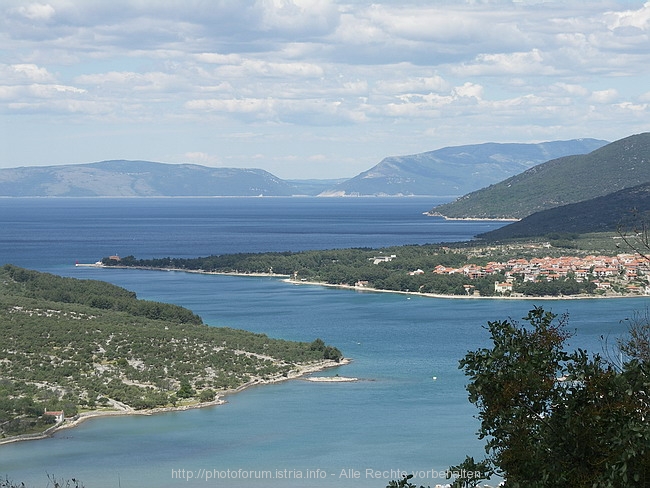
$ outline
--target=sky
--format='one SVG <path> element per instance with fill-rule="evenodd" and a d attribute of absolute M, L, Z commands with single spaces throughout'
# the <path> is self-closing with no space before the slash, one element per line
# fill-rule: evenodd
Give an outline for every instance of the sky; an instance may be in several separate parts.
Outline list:
<path fill-rule="evenodd" d="M 650 2 L 614 0 L 515 1 L 351 0 L 1 0 L 0 5 L 0 168 L 86 163 L 112 159 L 136 159 L 172 163 L 192 163 L 215 167 L 262 168 L 283 179 L 350 178 L 368 169 L 387 156 L 414 154 L 450 146 L 491 142 L 536 142 L 582 138 L 613 140 L 650 130 Z"/>

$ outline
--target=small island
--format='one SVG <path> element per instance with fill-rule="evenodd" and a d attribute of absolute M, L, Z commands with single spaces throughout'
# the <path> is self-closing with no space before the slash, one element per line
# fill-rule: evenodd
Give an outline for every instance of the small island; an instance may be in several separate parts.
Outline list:
<path fill-rule="evenodd" d="M 347 377 L 336 375 L 334 376 L 311 376 L 305 377 L 306 381 L 318 383 L 339 383 L 356 382 L 360 380 L 355 377 Z"/>
<path fill-rule="evenodd" d="M 310 343 L 272 339 L 265 335 L 235 329 L 205 325 L 200 317 L 180 306 L 137 299 L 136 293 L 101 281 L 66 278 L 8 265 L 0 267 L 0 333 L 2 340 L 0 351 L 0 443 L 43 437 L 60 428 L 73 426 L 88 418 L 103 415 L 144 414 L 221 404 L 224 396 L 250 386 L 287 380 L 347 363 L 338 349 L 317 338 Z"/>

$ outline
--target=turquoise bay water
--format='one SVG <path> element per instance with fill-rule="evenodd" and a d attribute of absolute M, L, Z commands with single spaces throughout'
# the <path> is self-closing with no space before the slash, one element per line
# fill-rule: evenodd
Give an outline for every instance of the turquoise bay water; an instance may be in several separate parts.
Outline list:
<path fill-rule="evenodd" d="M 430 475 L 461 461 L 466 454 L 482 456 L 482 443 L 476 439 L 475 409 L 467 401 L 462 372 L 456 366 L 467 350 L 487 345 L 486 321 L 521 316 L 538 303 L 558 313 L 569 312 L 571 329 L 577 329 L 572 345 L 600 352 L 603 337 L 613 338 L 625 327 L 619 321 L 648 306 L 648 299 L 548 301 L 446 300 L 288 284 L 273 278 L 246 278 L 166 272 L 80 268 L 72 266 L 70 257 L 95 260 L 108 253 L 147 255 L 203 255 L 240 245 L 238 239 L 261 251 L 275 241 L 264 229 L 282 228 L 302 245 L 317 248 L 346 247 L 348 241 L 375 248 L 375 240 L 428 238 L 433 243 L 438 236 L 420 212 L 428 209 L 426 202 L 392 200 L 378 215 L 371 201 L 322 203 L 306 200 L 312 206 L 309 217 L 291 201 L 273 201 L 277 211 L 261 216 L 257 201 L 238 201 L 241 222 L 222 235 L 229 212 L 216 215 L 208 210 L 216 201 L 164 201 L 159 208 L 148 202 L 92 202 L 86 207 L 66 201 L 46 211 L 34 201 L 25 202 L 25 208 L 9 215 L 0 200 L 0 223 L 5 231 L 0 238 L 0 260 L 70 276 L 106 280 L 136 291 L 139 297 L 176 303 L 192 309 L 210 325 L 242 328 L 283 338 L 309 341 L 317 337 L 338 346 L 353 363 L 320 374 L 359 377 L 363 382 L 326 384 L 298 380 L 250 389 L 229 397 L 226 406 L 146 416 L 95 419 L 45 440 L 0 446 L 0 475 L 36 486 L 47 485 L 47 472 L 61 478 L 80 478 L 87 487 L 171 487 L 184 486 L 321 487 L 338 486 L 385 487 L 398 471 L 421 471 L 427 478 L 415 480 L 426 486 L 445 482 Z M 446 232 L 468 239 L 477 232 L 470 222 Z M 181 223 L 198 219 L 196 235 Z M 66 240 L 64 229 L 76 228 L 72 240 Z M 180 228 L 184 231 L 166 236 L 162 229 Z M 55 235 L 42 239 L 44 228 L 56 230 Z M 124 213 L 125 223 L 114 216 L 117 211 Z M 321 221 L 326 222 L 319 237 L 315 238 Z M 233 239 L 237 233 L 246 233 L 246 238 Z M 335 215 L 346 224 L 338 227 Z M 157 229 L 153 238 L 147 232 Z"/>

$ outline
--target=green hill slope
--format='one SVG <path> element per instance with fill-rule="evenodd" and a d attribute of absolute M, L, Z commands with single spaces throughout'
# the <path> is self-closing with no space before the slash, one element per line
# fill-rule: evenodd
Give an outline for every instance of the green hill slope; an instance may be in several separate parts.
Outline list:
<path fill-rule="evenodd" d="M 549 161 L 503 181 L 464 196 L 451 203 L 435 207 L 430 213 L 452 218 L 522 218 L 540 211 L 605 195 L 650 181 L 650 132 L 625 138 L 607 145 L 586 155 L 569 156 Z"/>
<path fill-rule="evenodd" d="M 477 236 L 480 238 L 492 241 L 519 238 L 536 237 L 556 233 L 576 233 L 580 234 L 596 232 L 611 232 L 621 228 L 629 230 L 643 221 L 650 222 L 650 182 L 634 187 L 624 189 L 608 195 L 535 213 L 519 221 L 487 233 Z"/>

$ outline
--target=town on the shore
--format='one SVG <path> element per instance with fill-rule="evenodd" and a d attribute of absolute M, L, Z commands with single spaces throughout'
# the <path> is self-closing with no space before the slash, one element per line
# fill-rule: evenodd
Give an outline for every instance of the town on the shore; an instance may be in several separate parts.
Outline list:
<path fill-rule="evenodd" d="M 592 255 L 581 257 L 573 256 L 525 258 L 510 259 L 504 262 L 491 261 L 484 266 L 469 264 L 456 268 L 438 265 L 431 271 L 435 274 L 444 275 L 461 274 L 471 279 L 480 279 L 492 275 L 504 277 L 506 279 L 495 281 L 495 294 L 510 295 L 517 281 L 525 283 L 548 282 L 569 278 L 573 278 L 578 283 L 589 281 L 595 286 L 595 291 L 604 296 L 625 294 L 650 295 L 650 262 L 638 253 L 622 253 L 614 256 Z M 473 285 L 465 285 L 466 293 L 471 296 L 475 291 Z M 409 272 L 410 275 L 425 274 L 424 270 L 419 269 Z M 364 282 L 358 282 L 356 286 L 363 287 Z"/>
<path fill-rule="evenodd" d="M 637 253 L 633 254 L 618 254 L 614 256 L 597 256 L 591 255 L 582 257 L 572 256 L 532 258 L 530 260 L 522 258 L 500 262 L 492 261 L 483 266 L 469 264 L 460 268 L 447 268 L 443 266 L 436 266 L 433 272 L 437 274 L 447 274 L 460 273 L 472 279 L 477 279 L 493 274 L 501 273 L 507 278 L 503 281 L 495 281 L 495 292 L 503 294 L 513 291 L 515 280 L 520 279 L 524 282 L 552 281 L 572 277 L 579 283 L 589 280 L 595 285 L 597 290 L 601 290 L 606 294 L 614 291 L 645 295 L 650 294 L 650 283 L 647 279 L 650 275 L 650 263 Z M 471 292 L 470 284 L 467 292 Z"/>

